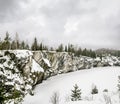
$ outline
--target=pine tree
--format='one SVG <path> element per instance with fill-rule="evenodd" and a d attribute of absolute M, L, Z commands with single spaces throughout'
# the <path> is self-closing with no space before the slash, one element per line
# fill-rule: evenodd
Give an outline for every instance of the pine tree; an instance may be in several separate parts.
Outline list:
<path fill-rule="evenodd" d="M 16 49 L 19 49 L 20 48 L 20 44 L 19 40 L 18 36 L 19 38 L 18 33 L 16 33 L 15 39 L 16 45 Z"/>
<path fill-rule="evenodd" d="M 61 44 L 57 47 L 59 48 L 55 51 L 59 52 L 63 52 L 64 51 L 63 44 Z"/>
<path fill-rule="evenodd" d="M 75 51 L 75 56 L 79 56 L 78 57 L 82 54 L 82 51 L 80 47 L 79 49 Z"/>
<path fill-rule="evenodd" d="M 16 42 L 14 41 L 12 41 L 11 46 L 12 51 L 13 50 L 16 49 Z"/>
<path fill-rule="evenodd" d="M 43 50 L 43 45 L 44 44 L 40 43 L 39 50 L 43 51 L 41 50 Z"/>
<path fill-rule="evenodd" d="M 34 41 L 32 45 L 31 49 L 34 51 L 38 50 L 38 46 L 37 39 L 35 36 Z"/>
<path fill-rule="evenodd" d="M 68 49 L 66 45 L 65 48 L 65 52 L 68 52 Z"/>
<path fill-rule="evenodd" d="M 25 42 L 23 40 L 21 44 L 21 49 L 25 49 Z"/>
<path fill-rule="evenodd" d="M 76 83 L 73 90 L 70 91 L 72 91 L 71 98 L 72 101 L 76 101 L 81 100 L 81 88 L 80 90 L 77 84 Z"/>
<path fill-rule="evenodd" d="M 6 37 L 4 38 L 4 42 L 2 44 L 2 48 L 7 50 L 11 48 L 10 45 L 12 44 L 10 43 L 11 37 L 10 39 L 9 34 L 10 33 L 6 32 Z"/>

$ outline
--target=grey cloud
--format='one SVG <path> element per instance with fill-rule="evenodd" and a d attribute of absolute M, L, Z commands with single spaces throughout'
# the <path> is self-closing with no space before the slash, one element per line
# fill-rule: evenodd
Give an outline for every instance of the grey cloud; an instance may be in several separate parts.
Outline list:
<path fill-rule="evenodd" d="M 116 47 L 116 48 L 120 49 L 119 43 L 120 35 L 119 36 L 120 30 L 120 20 L 119 22 L 120 14 L 120 9 L 119 4 L 120 6 L 120 1 L 118 0 L 18 0 L 0 0 L 0 34 L 6 33 L 4 32 L 8 30 L 11 34 L 15 34 L 17 31 L 20 35 L 20 37 L 23 37 L 31 42 L 33 39 L 33 37 L 37 36 L 40 40 L 47 44 L 52 45 L 57 45 L 61 43 L 65 44 L 70 43 L 77 44 L 81 46 L 93 48 L 104 47 L 112 48 Z"/>
<path fill-rule="evenodd" d="M 21 9 L 20 11 L 21 7 L 21 3 L 27 3 L 27 0 L 18 0 L 20 1 L 16 0 L 0 0 L 0 22 L 4 22 L 2 23 L 9 22 L 13 21 L 21 16 L 20 15 Z"/>

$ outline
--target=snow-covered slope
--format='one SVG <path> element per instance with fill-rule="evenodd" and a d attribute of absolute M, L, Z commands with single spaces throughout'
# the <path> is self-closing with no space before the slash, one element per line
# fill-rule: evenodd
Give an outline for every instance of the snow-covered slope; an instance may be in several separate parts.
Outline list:
<path fill-rule="evenodd" d="M 102 68 L 95 68 L 87 70 L 83 70 L 70 73 L 59 75 L 52 77 L 48 79 L 41 84 L 36 86 L 35 91 L 34 89 L 35 95 L 33 96 L 27 95 L 24 100 L 23 104 L 51 104 L 50 101 L 50 99 L 52 95 L 54 92 L 58 92 L 60 96 L 60 103 L 58 104 L 106 104 L 103 95 L 104 97 L 104 93 L 103 90 L 105 89 L 109 90 L 108 91 L 107 95 L 111 97 L 112 103 L 113 104 L 119 104 L 118 95 L 117 89 L 118 90 L 117 86 L 118 82 L 118 77 L 120 74 L 120 67 L 104 67 Z M 77 84 L 81 90 L 82 94 L 82 100 L 77 102 L 71 102 L 70 100 L 71 90 L 75 84 Z M 97 86 L 98 90 L 98 94 L 93 96 L 93 99 L 91 93 L 92 86 L 93 84 Z"/>

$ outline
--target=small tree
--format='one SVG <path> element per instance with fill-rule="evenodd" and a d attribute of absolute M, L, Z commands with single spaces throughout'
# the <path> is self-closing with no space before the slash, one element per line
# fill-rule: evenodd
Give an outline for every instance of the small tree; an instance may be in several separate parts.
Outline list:
<path fill-rule="evenodd" d="M 93 95 L 98 94 L 98 90 L 96 86 L 96 85 L 93 84 L 92 87 L 92 92 L 91 90 L 92 97 L 92 101 L 93 99 Z"/>
<path fill-rule="evenodd" d="M 72 91 L 71 98 L 72 101 L 76 101 L 81 100 L 81 88 L 80 90 L 77 84 L 76 83 L 73 90 L 70 91 Z"/>
<path fill-rule="evenodd" d="M 98 94 L 98 90 L 95 84 L 92 89 L 91 94 Z"/>
<path fill-rule="evenodd" d="M 118 86 L 119 98 L 119 103 L 120 101 L 120 76 L 118 76 Z"/>
<path fill-rule="evenodd" d="M 54 92 L 50 99 L 50 102 L 53 104 L 59 104 L 60 99 L 59 94 L 58 92 Z"/>

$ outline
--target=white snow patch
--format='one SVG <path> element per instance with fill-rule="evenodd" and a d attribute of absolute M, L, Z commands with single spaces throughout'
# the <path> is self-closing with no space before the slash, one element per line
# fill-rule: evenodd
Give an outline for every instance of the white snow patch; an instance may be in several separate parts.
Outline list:
<path fill-rule="evenodd" d="M 51 65 L 48 59 L 44 58 L 43 57 L 44 62 L 50 67 L 51 67 Z"/>
<path fill-rule="evenodd" d="M 31 51 L 27 50 L 15 50 L 13 51 L 15 55 L 16 53 L 16 57 L 20 58 L 24 58 L 30 56 L 34 55 L 33 54 Z"/>
<path fill-rule="evenodd" d="M 44 72 L 44 70 L 33 58 L 32 68 L 31 72 Z"/>

